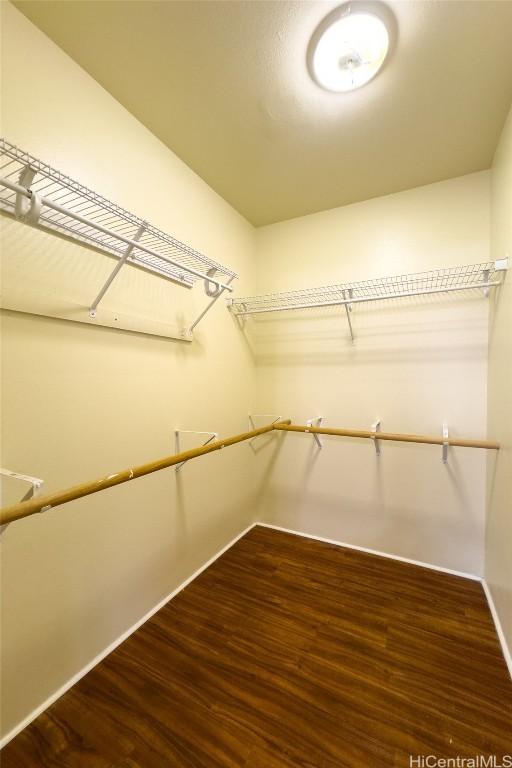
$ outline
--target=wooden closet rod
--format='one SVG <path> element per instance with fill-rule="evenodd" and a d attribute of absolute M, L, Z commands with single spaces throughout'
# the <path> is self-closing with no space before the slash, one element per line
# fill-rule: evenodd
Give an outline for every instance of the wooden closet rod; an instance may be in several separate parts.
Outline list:
<path fill-rule="evenodd" d="M 499 443 L 490 441 L 450 438 L 446 440 L 443 437 L 354 430 L 291 424 L 291 420 L 288 419 L 228 438 L 216 441 L 203 446 L 173 455 L 107 476 L 95 481 L 80 484 L 64 490 L 38 497 L 0 509 L 0 525 L 4 525 L 27 516 L 48 510 L 65 503 L 100 491 L 128 481 L 175 465 L 275 430 L 339 436 L 428 444 L 489 449 L 499 449 Z"/>
<path fill-rule="evenodd" d="M 186 451 L 128 469 L 97 480 L 80 484 L 61 491 L 36 497 L 26 501 L 18 503 L 0 510 L 0 525 L 4 525 L 33 514 L 47 511 L 55 507 L 76 499 L 101 491 L 139 477 L 155 472 L 235 444 L 245 441 L 272 431 L 276 424 L 271 424 L 254 430 L 231 437 L 212 442 L 207 445 Z M 289 424 L 290 420 L 279 423 Z"/>
<path fill-rule="evenodd" d="M 453 438 L 444 439 L 443 437 L 382 432 L 376 432 L 361 430 L 355 430 L 331 428 L 327 427 L 316 427 L 304 425 L 293 425 L 290 423 L 283 422 L 274 424 L 274 429 L 286 431 L 360 438 L 366 438 L 382 440 L 440 445 L 447 444 L 451 446 L 491 449 L 499 449 L 499 443 L 490 441 Z"/>

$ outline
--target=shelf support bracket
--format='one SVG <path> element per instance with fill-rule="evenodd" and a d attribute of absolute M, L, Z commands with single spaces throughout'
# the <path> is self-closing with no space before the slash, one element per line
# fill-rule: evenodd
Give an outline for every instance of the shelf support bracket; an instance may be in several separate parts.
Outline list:
<path fill-rule="evenodd" d="M 217 291 L 213 293 L 209 291 L 205 280 L 205 293 L 209 296 L 213 297 L 204 309 L 190 326 L 186 332 L 186 336 L 191 336 L 195 328 L 222 295 L 226 289 L 225 287 L 219 286 Z M 235 278 L 232 275 L 227 281 L 227 286 L 229 286 Z M 207 273 L 210 274 L 211 270 Z"/>
<path fill-rule="evenodd" d="M 449 435 L 449 429 L 447 423 L 443 423 L 443 435 L 442 456 L 442 460 L 443 464 L 448 464 L 448 457 L 449 441 L 448 443 Z"/>
<path fill-rule="evenodd" d="M 308 428 L 314 426 L 316 427 L 320 427 L 323 420 L 323 416 L 319 416 L 307 420 L 306 424 Z M 319 449 L 323 449 L 323 442 L 320 436 L 315 433 L 311 433 Z"/>
<path fill-rule="evenodd" d="M 372 438 L 375 446 L 376 455 L 379 456 L 381 455 L 381 445 L 377 435 L 381 430 L 381 422 L 378 418 L 371 426 L 371 431 L 375 436 Z"/>
<path fill-rule="evenodd" d="M 247 304 L 242 302 L 240 304 L 244 312 L 244 314 L 232 313 L 236 319 L 238 325 L 241 331 L 244 329 L 248 318 L 248 314 L 246 314 L 247 310 Z M 233 305 L 233 299 L 229 298 L 227 301 L 228 306 L 230 309 Z"/>
<path fill-rule="evenodd" d="M 5 468 L 0 468 L 0 475 L 7 477 L 9 477 L 28 483 L 30 486 L 25 495 L 19 500 L 22 502 L 27 500 L 39 494 L 44 484 L 42 479 L 33 477 L 9 470 Z M 0 527 L 0 535 L 5 531 L 9 524 L 8 522 Z"/>
<path fill-rule="evenodd" d="M 208 435 L 208 439 L 200 445 L 202 448 L 212 442 L 214 439 L 218 439 L 218 432 L 203 431 L 187 430 L 182 430 L 177 428 L 174 430 L 175 440 L 175 453 L 177 454 L 181 452 L 180 442 L 180 435 L 183 434 Z M 187 462 L 187 460 L 175 465 L 175 472 L 178 473 Z"/>
<path fill-rule="evenodd" d="M 135 244 L 130 244 L 126 249 L 123 255 L 119 260 L 98 294 L 91 305 L 89 311 L 89 316 L 94 319 L 97 315 L 97 308 L 100 302 L 135 248 Z M 145 231 L 147 223 L 143 222 L 139 228 L 133 239 L 133 241 L 137 242 Z"/>
<path fill-rule="evenodd" d="M 347 298 L 352 299 L 353 295 L 353 289 L 349 289 L 347 290 L 343 290 L 343 294 L 345 301 L 344 305 L 346 313 L 348 323 L 351 337 L 351 341 L 354 342 L 354 335 L 352 323 L 350 314 L 352 311 L 352 303 L 347 302 Z"/>

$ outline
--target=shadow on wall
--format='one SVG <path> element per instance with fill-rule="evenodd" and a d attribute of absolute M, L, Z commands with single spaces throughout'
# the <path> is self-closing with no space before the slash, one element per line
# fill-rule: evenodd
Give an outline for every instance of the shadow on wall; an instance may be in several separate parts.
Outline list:
<path fill-rule="evenodd" d="M 489 338 L 491 341 L 493 334 L 497 315 L 497 311 L 500 303 L 500 299 L 504 291 L 509 289 L 512 279 L 509 274 L 510 270 L 509 270 L 504 273 L 505 275 L 503 281 L 489 294 L 489 317 L 488 322 Z"/>
<path fill-rule="evenodd" d="M 434 305 L 432 299 L 399 307 L 391 305 L 374 307 L 358 307 L 351 315 L 356 341 L 351 340 L 344 307 L 256 315 L 247 319 L 240 330 L 251 349 L 256 363 L 263 365 L 327 365 L 381 363 L 433 362 L 456 359 L 463 360 L 477 359 L 486 354 L 487 340 L 488 305 L 480 299 L 461 300 L 443 299 Z"/>
<path fill-rule="evenodd" d="M 59 647 L 58 659 L 52 680 L 56 690 L 69 681 L 69 667 L 79 670 L 168 595 L 240 532 L 240 504 L 226 497 L 222 504 L 222 525 L 219 527 L 219 514 L 213 511 L 211 516 L 186 530 L 176 518 L 174 504 L 169 505 L 169 534 L 156 537 L 149 558 L 143 546 L 133 548 L 133 533 L 142 542 L 151 535 L 152 523 L 150 511 L 125 527 L 118 522 L 125 518 L 123 509 L 118 517 L 109 506 L 105 514 L 88 516 L 79 502 L 74 502 L 75 510 L 66 515 L 56 509 L 53 519 L 38 521 L 41 527 L 59 528 L 69 536 L 69 547 L 75 567 L 82 572 L 82 577 L 59 579 L 58 593 L 63 605 L 69 607 L 49 623 L 43 636 L 35 632 L 25 634 L 18 650 L 24 666 L 6 665 L 2 683 L 12 693 L 10 713 L 5 713 L 3 724 L 6 733 L 18 723 L 26 711 L 26 691 L 20 682 L 20 668 L 29 679 L 37 673 L 46 647 Z M 95 554 L 94 568 L 103 568 L 114 560 L 116 552 L 127 546 L 131 552 L 131 561 L 122 565 L 116 561 L 110 570 L 111 578 L 107 588 L 97 592 L 85 605 L 82 611 L 78 612 L 76 599 L 77 591 L 91 566 L 90 549 L 84 547 L 80 536 L 75 536 L 78 522 L 81 528 L 89 527 L 99 543 L 110 538 Z M 58 562 L 59 539 L 45 532 L 41 540 L 37 533 L 26 542 L 36 541 L 43 555 L 40 565 L 45 574 L 52 573 Z M 31 590 L 40 595 L 41 609 L 44 613 L 49 596 L 43 579 L 34 572 Z M 84 654 L 83 634 L 69 631 L 79 623 L 81 628 L 94 626 L 94 646 Z M 38 707 L 49 693 L 31 692 L 30 708 Z M 33 519 L 15 525 L 33 526 Z M 155 584 L 160 585 L 160 591 L 155 593 Z M 82 511 L 76 509 L 80 504 Z"/>
<path fill-rule="evenodd" d="M 274 431 L 268 436 L 262 436 L 260 445 L 260 450 L 268 447 L 269 455 L 263 454 L 262 460 L 264 463 L 255 492 L 255 499 L 256 505 L 262 498 L 266 498 L 266 494 L 271 482 L 276 464 L 286 436 L 285 432 Z M 270 444 L 274 445 L 270 451 Z M 258 514 L 255 519 L 259 520 Z M 260 441 L 259 437 L 255 442 Z"/>
<path fill-rule="evenodd" d="M 174 341 L 170 334 L 179 338 L 179 331 L 188 327 L 208 303 L 208 297 L 204 295 L 201 282 L 189 289 L 149 272 L 142 267 L 129 263 L 122 268 L 101 301 L 96 322 L 90 323 L 89 308 L 117 264 L 118 259 L 89 245 L 80 244 L 62 234 L 29 227 L 0 211 L 0 224 L 2 239 L 2 303 L 7 309 L 76 322 L 87 323 L 89 328 L 110 327 L 102 322 L 103 312 L 107 316 L 113 315 L 123 331 Z M 197 346 L 180 340 L 174 343 L 190 347 L 189 355 L 198 354 Z"/>
<path fill-rule="evenodd" d="M 480 452 L 470 452 L 466 449 L 450 448 L 446 465 L 441 462 L 441 447 L 388 443 L 381 444 L 382 453 L 378 457 L 370 441 L 324 436 L 324 446 L 320 451 L 310 435 L 286 434 L 286 443 L 277 448 L 263 473 L 259 489 L 258 519 L 265 522 L 355 545 L 366 547 L 471 573 L 480 573 L 482 562 L 483 508 L 480 490 L 473 482 L 480 474 L 485 458 Z"/>
<path fill-rule="evenodd" d="M 472 551 L 477 549 L 481 535 L 480 526 L 472 520 L 464 519 L 462 515 L 443 520 L 442 525 L 443 532 L 440 536 L 440 525 L 431 520 L 427 525 L 418 520 L 418 510 L 403 506 L 384 506 L 383 502 L 377 503 L 373 500 L 365 502 L 348 495 L 333 496 L 317 489 L 309 497 L 305 506 L 302 489 L 285 489 L 276 485 L 270 489 L 258 519 L 263 522 L 348 544 L 479 575 L 474 565 L 475 559 L 474 553 L 456 563 L 451 550 L 452 542 L 456 540 L 461 551 Z"/>

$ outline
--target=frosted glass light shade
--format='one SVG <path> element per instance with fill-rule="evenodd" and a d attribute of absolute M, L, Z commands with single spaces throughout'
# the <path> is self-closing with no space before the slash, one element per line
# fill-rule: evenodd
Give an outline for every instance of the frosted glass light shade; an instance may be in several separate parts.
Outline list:
<path fill-rule="evenodd" d="M 356 11 L 347 13 L 329 24 L 318 38 L 311 57 L 311 67 L 313 76 L 318 84 L 329 91 L 340 92 L 353 90 L 369 82 L 377 73 L 383 64 L 389 49 L 389 36 L 386 26 L 382 20 L 374 14 Z"/>

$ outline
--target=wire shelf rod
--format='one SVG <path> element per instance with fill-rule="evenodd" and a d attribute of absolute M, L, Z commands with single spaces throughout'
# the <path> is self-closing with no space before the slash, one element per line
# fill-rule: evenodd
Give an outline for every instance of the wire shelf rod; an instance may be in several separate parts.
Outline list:
<path fill-rule="evenodd" d="M 55 229 L 80 242 L 84 241 L 93 246 L 117 256 L 122 256 L 124 250 L 113 236 L 108 242 L 92 227 L 77 226 L 69 223 L 70 216 L 64 216 L 58 212 L 44 211 L 40 214 L 39 223 L 46 225 L 51 229 Z M 191 287 L 192 283 L 190 276 L 183 274 L 178 274 L 176 268 L 172 267 L 159 257 L 151 257 L 143 253 L 138 253 L 135 258 L 133 254 L 129 261 L 133 265 L 148 269 L 167 279 L 179 282 L 187 287 Z M 2 202 L 9 203 L 9 199 L 3 198 Z M 14 210 L 14 205 L 12 201 L 11 206 Z M 181 267 L 180 272 L 185 271 Z"/>
<path fill-rule="evenodd" d="M 365 296 L 361 297 L 345 299 L 336 299 L 320 302 L 290 304 L 278 306 L 265 307 L 242 310 L 236 310 L 236 315 L 246 315 L 270 312 L 278 312 L 292 310 L 327 307 L 341 305 L 348 305 L 356 303 L 364 303 L 394 298 L 401 298 L 465 290 L 472 288 L 485 288 L 499 285 L 501 281 L 490 281 L 492 282 L 480 283 L 476 285 L 452 286 L 405 292 L 400 293 L 396 292 L 388 295 Z"/>
<path fill-rule="evenodd" d="M 125 244 L 156 258 L 164 259 L 178 269 L 183 270 L 203 280 L 213 283 L 224 290 L 232 292 L 233 288 L 215 278 L 200 272 L 189 266 L 185 266 L 165 255 L 156 252 L 146 247 L 140 243 L 119 233 L 113 231 L 74 212 L 68 210 L 52 200 L 44 196 L 40 196 L 41 204 L 59 212 L 66 216 L 70 216 L 86 226 L 90 226 L 98 230 L 107 236 L 113 236 Z M 34 196 L 31 191 L 20 185 L 0 178 L 0 183 L 18 194 L 21 194 L 30 199 Z"/>
<path fill-rule="evenodd" d="M 30 223 L 65 234 L 83 244 L 92 245 L 119 258 L 125 253 L 128 242 L 139 229 L 143 220 L 87 187 L 5 140 L 0 138 L 0 173 L 3 177 L 0 186 L 0 206 L 10 214 L 20 215 L 19 199 L 30 198 L 33 192 L 38 196 L 32 199 L 33 217 Z M 213 286 L 227 290 L 228 278 L 237 278 L 236 272 L 218 263 L 149 223 L 138 248 L 134 248 L 127 262 L 133 266 L 140 266 L 165 278 L 190 288 L 196 280 L 205 281 L 205 287 Z M 38 200 L 45 197 L 43 208 L 39 210 Z M 24 188 L 23 192 L 12 185 L 17 183 Z M 101 227 L 110 229 L 108 235 L 102 231 Z M 49 201 L 55 203 L 52 210 Z M 80 219 L 87 219 L 86 225 Z M 58 205 L 65 210 L 57 210 Z"/>
<path fill-rule="evenodd" d="M 500 285 L 502 275 L 508 264 L 506 260 L 454 267 L 427 272 L 395 276 L 364 281 L 284 292 L 276 292 L 259 296 L 234 298 L 229 303 L 234 314 L 240 316 L 269 312 L 280 312 L 293 310 L 340 306 L 350 307 L 354 304 L 390 299 L 399 299 L 409 297 L 430 295 L 474 289 L 483 289 L 486 296 L 490 288 Z"/>

